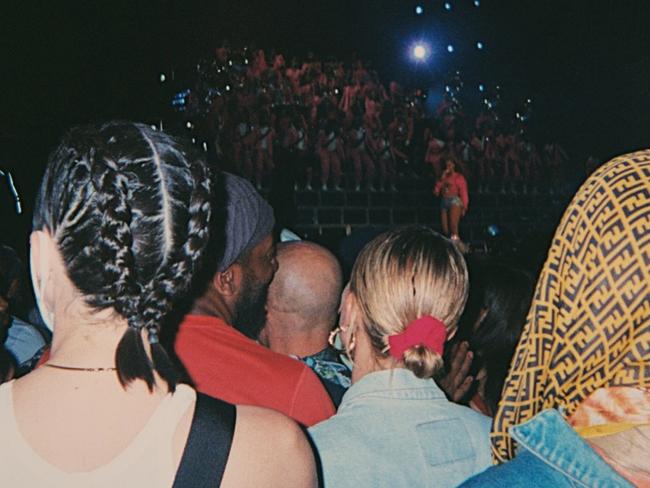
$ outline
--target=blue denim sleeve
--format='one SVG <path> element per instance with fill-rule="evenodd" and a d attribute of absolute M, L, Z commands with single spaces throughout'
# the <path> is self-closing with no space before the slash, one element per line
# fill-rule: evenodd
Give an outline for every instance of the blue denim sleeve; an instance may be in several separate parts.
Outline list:
<path fill-rule="evenodd" d="M 463 488 L 485 487 L 504 488 L 545 488 L 552 487 L 556 488 L 573 487 L 577 486 L 571 480 L 542 461 L 529 452 L 525 450 L 513 460 L 499 466 L 491 467 L 460 485 Z"/>

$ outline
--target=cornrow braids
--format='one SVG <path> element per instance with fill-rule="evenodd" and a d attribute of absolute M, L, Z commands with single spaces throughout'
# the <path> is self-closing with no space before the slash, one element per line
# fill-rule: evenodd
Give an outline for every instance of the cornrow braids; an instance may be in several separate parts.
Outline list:
<path fill-rule="evenodd" d="M 170 386 L 172 390 L 176 380 L 176 372 L 166 352 L 159 342 L 160 323 L 169 312 L 174 304 L 175 294 L 180 290 L 186 290 L 190 287 L 191 279 L 195 274 L 198 264 L 202 258 L 202 253 L 208 244 L 210 219 L 212 211 L 210 203 L 211 180 L 207 169 L 200 165 L 194 165 L 191 169 L 195 185 L 195 189 L 190 200 L 187 230 L 187 237 L 184 244 L 178 251 L 173 263 L 163 269 L 161 273 L 148 283 L 142 303 L 141 315 L 143 322 L 143 327 L 147 330 L 152 353 L 153 366 L 158 373 Z"/>
<path fill-rule="evenodd" d="M 34 230 L 47 229 L 57 241 L 70 278 L 90 306 L 99 309 L 112 308 L 127 321 L 128 327 L 118 345 L 115 358 L 119 381 L 126 387 L 132 380 L 143 379 L 152 390 L 155 370 L 173 392 L 176 382 L 176 372 L 158 339 L 161 325 L 174 305 L 189 288 L 208 241 L 211 212 L 211 175 L 205 163 L 172 137 L 140 124 L 113 122 L 97 127 L 79 127 L 71 130 L 51 156 L 36 202 L 34 217 Z M 149 360 L 142 338 L 143 331 L 147 331 L 152 354 Z"/>
<path fill-rule="evenodd" d="M 142 339 L 141 331 L 142 325 L 139 315 L 139 299 L 142 289 L 137 280 L 132 250 L 133 242 L 130 226 L 132 222 L 132 211 L 129 203 L 132 199 L 126 175 L 119 173 L 119 166 L 108 156 L 96 158 L 92 174 L 93 184 L 97 193 L 97 209 L 100 214 L 100 229 L 96 246 L 104 262 L 104 280 L 111 285 L 106 297 L 96 297 L 115 309 L 119 314 L 127 319 L 128 328 L 118 346 L 116 357 L 117 371 L 122 384 L 126 384 L 131 380 L 139 377 L 144 379 L 150 389 L 153 389 L 154 377 Z"/>

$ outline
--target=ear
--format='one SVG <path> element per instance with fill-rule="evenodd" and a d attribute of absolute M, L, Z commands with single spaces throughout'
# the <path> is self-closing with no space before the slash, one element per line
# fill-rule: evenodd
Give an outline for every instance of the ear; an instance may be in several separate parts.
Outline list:
<path fill-rule="evenodd" d="M 355 296 L 349 289 L 349 284 L 344 290 L 342 297 L 340 309 L 340 318 L 339 323 L 342 329 L 346 329 L 353 333 L 359 321 L 361 315 L 360 314 L 359 306 Z"/>
<path fill-rule="evenodd" d="M 55 266 L 57 262 L 58 254 L 58 248 L 56 243 L 47 230 L 33 231 L 30 237 L 30 267 L 32 282 L 36 296 L 40 298 L 42 303 L 49 305 L 53 299 L 55 274 Z M 43 290 L 46 296 L 41 296 Z"/>
<path fill-rule="evenodd" d="M 244 273 L 240 263 L 233 263 L 232 265 L 222 272 L 217 272 L 213 278 L 212 283 L 216 291 L 221 295 L 228 297 L 235 296 L 241 288 Z"/>

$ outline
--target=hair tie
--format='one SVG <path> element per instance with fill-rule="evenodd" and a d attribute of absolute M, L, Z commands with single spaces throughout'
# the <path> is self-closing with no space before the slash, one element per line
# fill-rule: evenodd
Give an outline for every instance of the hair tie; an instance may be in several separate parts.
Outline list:
<path fill-rule="evenodd" d="M 152 345 L 157 344 L 159 343 L 159 339 L 158 332 L 156 328 L 153 327 L 148 329 L 148 342 Z"/>
<path fill-rule="evenodd" d="M 143 326 L 143 322 L 141 318 L 138 316 L 133 316 L 127 319 L 127 321 L 128 327 L 137 331 L 141 330 Z"/>
<path fill-rule="evenodd" d="M 442 357 L 447 334 L 446 325 L 438 319 L 431 316 L 425 316 L 415 320 L 408 324 L 402 332 L 388 337 L 389 353 L 395 359 L 402 360 L 405 351 L 414 346 L 418 345 L 422 345 L 432 350 Z"/>

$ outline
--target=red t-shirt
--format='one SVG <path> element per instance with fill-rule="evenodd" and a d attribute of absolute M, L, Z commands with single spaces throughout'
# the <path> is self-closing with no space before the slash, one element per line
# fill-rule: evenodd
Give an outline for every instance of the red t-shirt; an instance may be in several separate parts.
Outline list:
<path fill-rule="evenodd" d="M 196 389 L 201 392 L 235 404 L 253 405 L 275 409 L 308 427 L 332 416 L 335 410 L 330 398 L 318 378 L 306 365 L 295 359 L 272 351 L 251 340 L 219 318 L 199 315 L 187 315 L 180 327 L 175 342 L 175 350 L 195 384 Z"/>

